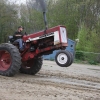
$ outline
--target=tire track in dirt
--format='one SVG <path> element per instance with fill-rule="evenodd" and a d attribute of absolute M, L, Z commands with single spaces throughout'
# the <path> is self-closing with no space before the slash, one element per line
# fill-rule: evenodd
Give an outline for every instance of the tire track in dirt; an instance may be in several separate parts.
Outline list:
<path fill-rule="evenodd" d="M 77 66 L 73 70 L 73 66 L 68 68 L 67 70 L 65 69 L 62 70 L 60 67 L 60 70 L 57 65 L 56 65 L 52 62 L 46 62 L 48 63 L 44 63 L 49 66 L 47 66 L 43 65 L 43 67 L 39 73 L 34 76 L 30 75 L 27 75 L 19 73 L 17 74 L 13 77 L 8 77 L 0 76 L 0 100 L 52 100 L 50 99 L 55 100 L 100 100 L 100 77 L 99 71 L 97 74 L 97 70 L 90 70 L 90 66 L 85 68 L 86 67 L 81 67 L 81 68 Z M 95 67 L 91 66 L 93 67 L 92 69 L 99 69 L 99 67 Z M 58 68 L 58 69 L 55 69 L 55 67 Z M 82 69 L 83 71 L 83 72 L 81 71 Z"/>

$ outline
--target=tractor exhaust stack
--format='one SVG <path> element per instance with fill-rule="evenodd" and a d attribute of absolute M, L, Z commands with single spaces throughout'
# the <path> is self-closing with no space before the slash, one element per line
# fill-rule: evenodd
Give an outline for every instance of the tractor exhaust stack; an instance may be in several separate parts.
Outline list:
<path fill-rule="evenodd" d="M 48 27 L 47 22 L 46 12 L 43 12 L 44 21 L 45 25 L 45 29 L 49 28 Z"/>

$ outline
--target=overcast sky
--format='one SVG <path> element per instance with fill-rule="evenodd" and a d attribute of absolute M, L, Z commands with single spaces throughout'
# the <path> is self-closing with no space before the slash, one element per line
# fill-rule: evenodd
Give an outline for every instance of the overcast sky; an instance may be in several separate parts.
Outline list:
<path fill-rule="evenodd" d="M 15 4 L 15 2 L 19 4 L 23 3 L 27 3 L 25 2 L 29 0 L 9 0 L 10 2 L 14 2 Z"/>

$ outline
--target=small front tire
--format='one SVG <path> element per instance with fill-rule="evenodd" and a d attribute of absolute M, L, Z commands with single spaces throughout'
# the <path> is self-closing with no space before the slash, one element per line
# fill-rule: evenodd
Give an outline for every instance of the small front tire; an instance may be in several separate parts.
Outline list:
<path fill-rule="evenodd" d="M 64 50 L 62 50 L 58 52 L 55 57 L 55 60 L 57 64 L 58 65 L 62 67 L 68 67 L 70 64 L 71 60 L 71 56 L 69 52 Z"/>

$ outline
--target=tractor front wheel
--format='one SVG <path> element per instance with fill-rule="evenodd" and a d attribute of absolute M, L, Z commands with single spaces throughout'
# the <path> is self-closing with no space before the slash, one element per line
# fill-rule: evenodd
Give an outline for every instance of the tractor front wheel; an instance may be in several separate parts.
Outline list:
<path fill-rule="evenodd" d="M 58 65 L 62 67 L 67 67 L 71 65 L 73 61 L 72 60 L 72 56 L 70 52 L 69 54 L 69 51 L 62 50 L 58 52 L 57 53 L 55 57 L 55 60 L 57 64 Z"/>
<path fill-rule="evenodd" d="M 14 45 L 8 43 L 4 43 L 0 45 L 0 75 L 7 76 L 14 76 L 16 73 L 17 72 L 19 71 L 21 64 L 21 59 L 20 54 L 18 50 Z"/>
<path fill-rule="evenodd" d="M 20 70 L 21 73 L 27 74 L 34 75 L 38 72 L 39 72 L 42 66 L 43 62 L 43 61 L 42 57 L 37 57 L 35 58 L 22 63 Z"/>

